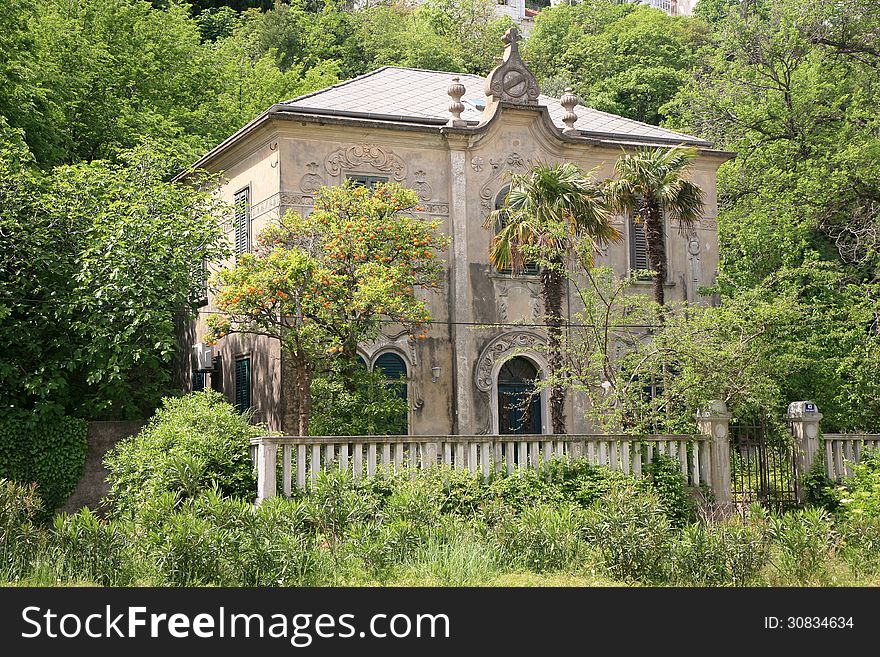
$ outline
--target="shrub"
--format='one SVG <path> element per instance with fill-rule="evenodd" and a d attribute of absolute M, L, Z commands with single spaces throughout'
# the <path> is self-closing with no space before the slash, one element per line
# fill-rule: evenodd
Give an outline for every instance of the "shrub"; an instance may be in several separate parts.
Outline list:
<path fill-rule="evenodd" d="M 41 509 L 41 501 L 36 491 L 36 484 L 21 484 L 0 478 L 0 578 L 7 580 L 19 579 L 28 575 L 40 546 L 42 534 L 33 522 Z"/>
<path fill-rule="evenodd" d="M 653 460 L 645 467 L 646 482 L 662 502 L 672 526 L 679 528 L 694 520 L 696 515 L 696 505 L 689 492 L 687 482 L 681 472 L 680 465 L 677 460 L 661 455 L 655 455 Z"/>
<path fill-rule="evenodd" d="M 672 549 L 672 579 L 675 584 L 685 586 L 746 586 L 756 581 L 768 558 L 768 545 L 761 527 L 736 519 L 725 522 L 713 524 L 698 523 L 685 527 L 674 542 Z"/>
<path fill-rule="evenodd" d="M 555 458 L 548 465 L 548 479 L 559 492 L 563 498 L 585 509 L 588 508 L 614 486 L 626 481 L 635 486 L 643 485 L 633 478 L 621 472 L 602 466 L 593 466 L 585 459 L 560 460 Z"/>
<path fill-rule="evenodd" d="M 843 514 L 849 518 L 858 515 L 867 517 L 880 518 L 880 454 L 873 452 L 865 455 L 860 463 L 853 466 L 853 476 L 846 480 L 840 501 Z"/>
<path fill-rule="evenodd" d="M 838 529 L 840 534 L 841 542 L 841 556 L 856 575 L 873 575 L 880 572 L 880 518 L 869 516 L 855 515 L 841 523 Z"/>
<path fill-rule="evenodd" d="M 348 472 L 336 471 L 323 471 L 319 473 L 314 486 L 304 500 L 304 515 L 306 520 L 317 534 L 335 545 L 350 526 L 363 521 L 375 518 L 378 512 L 377 501 L 368 487 L 353 480 Z"/>
<path fill-rule="evenodd" d="M 583 511 L 579 508 L 568 505 L 558 508 L 545 505 L 540 505 L 526 509 L 519 515 L 499 524 L 496 530 L 501 548 L 508 562 L 516 564 L 529 571 L 536 572 L 565 571 L 577 570 L 582 564 L 588 548 L 582 537 Z"/>
<path fill-rule="evenodd" d="M 600 551 L 606 567 L 612 576 L 627 581 L 654 583 L 662 582 L 670 553 L 671 530 L 664 506 L 652 491 L 641 491 L 626 481 L 614 486 L 592 506 L 587 515 L 584 530 L 587 540 Z"/>
<path fill-rule="evenodd" d="M 122 523 L 102 520 L 87 508 L 72 515 L 62 514 L 55 517 L 54 522 L 53 546 L 56 557 L 56 566 L 59 579 L 79 582 L 84 581 L 109 586 L 131 585 L 137 582 L 139 569 L 135 559 L 136 551 L 131 540 L 129 527 Z"/>
<path fill-rule="evenodd" d="M 809 508 L 780 515 L 772 515 L 769 520 L 768 531 L 775 544 L 773 563 L 782 579 L 783 584 L 792 583 L 800 585 L 823 583 L 825 579 L 828 555 L 835 539 L 830 517 L 824 509 Z"/>
<path fill-rule="evenodd" d="M 488 497 L 517 512 L 539 504 L 560 504 L 564 499 L 560 490 L 547 481 L 535 470 L 524 468 L 518 468 L 513 476 L 501 476 L 492 480 L 487 488 Z"/>
<path fill-rule="evenodd" d="M 211 488 L 216 488 L 223 495 L 251 500 L 256 490 L 256 479 L 250 456 L 249 439 L 266 433 L 265 427 L 250 424 L 247 416 L 239 413 L 215 391 L 208 390 L 180 397 L 163 399 L 163 405 L 140 433 L 121 442 L 105 459 L 110 487 L 109 500 L 115 513 L 133 513 L 159 495 L 168 492 L 175 494 L 178 504 Z"/>
<path fill-rule="evenodd" d="M 39 416 L 28 416 L 16 415 L 0 418 L 0 477 L 21 483 L 36 483 L 38 493 L 43 502 L 41 510 L 34 517 L 40 521 L 50 519 L 55 509 L 63 505 L 73 491 L 83 471 L 87 450 L 87 423 L 81 419 L 44 414 Z"/>
<path fill-rule="evenodd" d="M 312 403 L 309 429 L 310 435 L 345 436 L 386 434 L 407 434 L 407 421 L 408 407 L 406 397 L 393 385 L 389 385 L 386 377 L 378 368 L 371 372 L 357 365 L 352 366 L 343 359 L 335 359 L 329 371 L 316 375 L 311 384 L 311 395 Z"/>

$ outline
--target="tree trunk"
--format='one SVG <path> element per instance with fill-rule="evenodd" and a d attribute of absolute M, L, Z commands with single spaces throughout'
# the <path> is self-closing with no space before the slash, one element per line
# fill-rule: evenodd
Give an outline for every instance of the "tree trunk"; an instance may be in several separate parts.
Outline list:
<path fill-rule="evenodd" d="M 549 340 L 548 358 L 551 376 L 558 374 L 562 368 L 561 340 L 562 328 L 562 303 L 564 278 L 560 270 L 563 265 L 559 262 L 554 262 L 552 267 L 544 268 L 541 274 L 542 290 Z M 550 392 L 550 410 L 552 433 L 557 434 L 566 434 L 565 402 L 565 389 L 558 385 L 552 385 Z"/>
<path fill-rule="evenodd" d="M 310 391 L 311 377 L 311 368 L 307 360 L 302 354 L 291 348 L 286 348 L 283 344 L 281 355 L 281 387 L 282 407 L 282 431 L 288 435 L 308 436 L 308 429 L 311 407 Z"/>
<path fill-rule="evenodd" d="M 649 199 L 642 208 L 642 214 L 647 245 L 647 254 L 650 268 L 656 273 L 653 282 L 654 299 L 661 307 L 665 305 L 665 292 L 664 287 L 667 275 L 665 244 L 661 210 L 655 201 Z"/>

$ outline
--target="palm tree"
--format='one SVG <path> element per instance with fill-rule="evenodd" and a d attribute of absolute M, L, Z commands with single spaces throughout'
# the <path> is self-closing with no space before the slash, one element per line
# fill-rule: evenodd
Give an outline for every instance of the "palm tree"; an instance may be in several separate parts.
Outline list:
<path fill-rule="evenodd" d="M 510 269 L 514 274 L 521 271 L 530 259 L 538 259 L 541 265 L 540 277 L 549 338 L 548 357 L 551 374 L 559 373 L 561 367 L 562 304 L 565 284 L 565 260 L 576 239 L 588 239 L 592 245 L 620 240 L 620 234 L 611 224 L 611 212 L 603 188 L 572 162 L 557 164 L 539 164 L 526 174 L 513 174 L 505 205 L 489 214 L 483 227 L 497 229 L 489 254 L 490 261 L 497 269 Z M 554 384 L 550 394 L 550 409 L 553 434 L 566 433 L 564 404 L 565 388 Z"/>
<path fill-rule="evenodd" d="M 703 210 L 702 191 L 698 186 L 685 178 L 697 153 L 696 149 L 678 146 L 671 148 L 640 148 L 633 154 L 623 154 L 617 161 L 615 167 L 617 178 L 609 183 L 609 195 L 613 211 L 630 213 L 644 228 L 647 245 L 648 264 L 655 275 L 653 282 L 654 299 L 661 307 L 665 304 L 664 290 L 667 268 L 667 258 L 664 236 L 664 218 L 678 221 L 680 233 L 690 232 Z"/>

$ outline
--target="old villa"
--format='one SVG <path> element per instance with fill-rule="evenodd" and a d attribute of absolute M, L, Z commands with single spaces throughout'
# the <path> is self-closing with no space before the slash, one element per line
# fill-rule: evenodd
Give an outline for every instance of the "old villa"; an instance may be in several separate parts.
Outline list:
<path fill-rule="evenodd" d="M 274 105 L 198 161 L 196 167 L 225 173 L 224 198 L 239 208 L 227 227 L 237 252 L 249 250 L 258 231 L 289 209 L 308 213 L 316 189 L 354 179 L 368 186 L 378 181 L 396 181 L 415 190 L 423 202 L 424 216 L 442 219 L 444 232 L 452 237 L 444 289 L 430 298 L 433 323 L 428 340 L 410 341 L 407 335 L 388 330 L 381 340 L 362 345 L 361 354 L 368 366 L 405 379 L 409 410 L 408 430 L 411 435 L 549 433 L 546 392 L 526 418 L 514 417 L 506 400 L 521 394 L 546 368 L 538 277 L 527 272 L 517 276 L 495 270 L 487 261 L 491 234 L 482 227 L 485 217 L 505 195 L 508 171 L 522 172 L 537 162 L 570 161 L 608 178 L 621 149 L 688 144 L 700 149 L 691 176 L 704 192 L 705 212 L 691 237 L 667 229 L 668 272 L 667 298 L 699 302 L 698 289 L 712 283 L 718 265 L 716 170 L 729 156 L 697 138 L 575 105 L 578 99 L 569 92 L 560 100 L 541 95 L 535 78 L 520 57 L 516 28 L 506 34 L 503 61 L 486 77 L 387 66 L 339 85 Z M 280 428 L 281 355 L 278 342 L 233 334 L 220 341 L 193 374 L 193 385 L 220 388 L 238 407 L 255 409 L 255 419 Z M 633 268 L 647 268 L 642 228 L 620 217 L 616 220 L 626 239 L 598 255 L 597 264 L 612 266 L 620 275 Z M 587 433 L 582 399 L 569 394 L 567 415 L 570 433 Z M 195 327 L 195 342 L 202 342 L 205 330 L 203 316 Z"/>

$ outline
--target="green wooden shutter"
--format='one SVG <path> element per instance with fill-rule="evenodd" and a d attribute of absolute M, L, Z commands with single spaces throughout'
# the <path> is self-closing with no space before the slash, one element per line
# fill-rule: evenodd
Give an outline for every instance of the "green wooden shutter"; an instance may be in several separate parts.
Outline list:
<path fill-rule="evenodd" d="M 251 408 L 251 371 L 249 358 L 236 359 L 235 366 L 235 407 L 238 412 L 244 412 Z"/>
<path fill-rule="evenodd" d="M 630 216 L 630 270 L 646 270 L 650 268 L 647 251 L 647 241 L 643 221 L 636 222 L 634 217 Z"/>
<path fill-rule="evenodd" d="M 250 251 L 250 189 L 247 187 L 235 194 L 234 201 L 234 231 L 235 251 L 236 255 Z"/>

